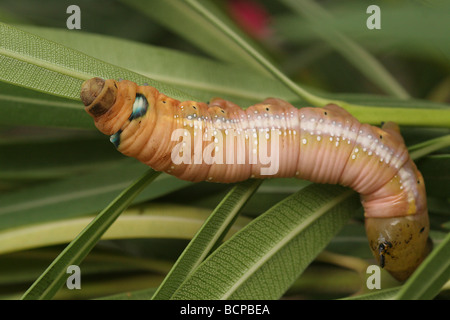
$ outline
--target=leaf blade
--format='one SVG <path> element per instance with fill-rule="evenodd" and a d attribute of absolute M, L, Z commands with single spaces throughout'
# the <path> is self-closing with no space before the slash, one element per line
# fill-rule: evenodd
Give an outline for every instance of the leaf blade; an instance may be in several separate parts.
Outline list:
<path fill-rule="evenodd" d="M 103 234 L 117 218 L 130 204 L 133 199 L 152 181 L 160 174 L 150 170 L 129 187 L 120 195 L 91 222 L 64 250 L 51 264 L 44 272 L 23 295 L 22 300 L 39 299 L 51 299 L 63 284 L 66 271 L 69 265 L 78 265 L 92 249 Z"/>
<path fill-rule="evenodd" d="M 444 240 L 430 254 L 422 263 L 415 272 L 400 289 L 395 296 L 395 299 L 400 300 L 429 300 L 434 298 L 439 292 L 442 287 L 450 278 L 450 233 L 448 233 Z"/>
<path fill-rule="evenodd" d="M 181 255 L 152 298 L 153 300 L 158 299 L 169 299 L 176 289 L 183 281 L 198 265 L 212 249 L 215 244 L 224 236 L 225 232 L 229 228 L 239 212 L 263 181 L 248 180 L 235 186 L 223 199 L 197 233 Z"/>
<path fill-rule="evenodd" d="M 347 220 L 351 215 L 352 210 L 359 206 L 353 192 L 332 186 L 311 185 L 294 194 L 259 217 L 245 227 L 210 255 L 180 287 L 171 299 L 278 299 L 302 271 L 323 248 L 332 236 Z M 312 236 L 318 229 L 322 228 L 321 236 L 316 236 L 316 241 L 300 241 L 302 235 Z M 274 267 L 279 276 L 276 283 L 267 284 L 273 277 Z M 297 213 L 295 208 L 303 208 L 306 203 L 310 206 L 301 213 Z M 338 208 L 339 213 L 331 214 L 329 209 Z M 344 200 L 344 207 L 337 205 Z M 348 208 L 347 212 L 342 212 L 343 207 Z M 285 263 L 294 259 L 295 263 Z M 308 248 L 313 243 L 314 249 Z M 324 221 L 320 219 L 323 215 Z"/>

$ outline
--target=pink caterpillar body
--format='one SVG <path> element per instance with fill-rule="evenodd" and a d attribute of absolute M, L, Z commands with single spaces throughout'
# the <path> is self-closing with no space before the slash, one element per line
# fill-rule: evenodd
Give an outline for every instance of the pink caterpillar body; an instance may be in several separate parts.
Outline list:
<path fill-rule="evenodd" d="M 396 124 L 388 122 L 381 128 L 359 123 L 350 113 L 336 105 L 328 105 L 323 108 L 307 108 L 297 109 L 284 100 L 271 98 L 244 110 L 231 102 L 216 98 L 208 104 L 192 101 L 181 102 L 166 96 L 150 86 L 141 86 L 126 80 L 120 81 L 92 78 L 82 85 L 81 98 L 100 132 L 111 136 L 111 140 L 121 153 L 136 158 L 156 170 L 166 172 L 184 180 L 229 183 L 241 181 L 251 178 L 286 177 L 296 177 L 319 183 L 339 184 L 350 187 L 360 194 L 365 213 L 367 233 L 371 249 L 381 265 L 399 280 L 407 279 L 429 252 L 428 240 L 429 225 L 424 182 L 422 176 L 411 159 Z"/>

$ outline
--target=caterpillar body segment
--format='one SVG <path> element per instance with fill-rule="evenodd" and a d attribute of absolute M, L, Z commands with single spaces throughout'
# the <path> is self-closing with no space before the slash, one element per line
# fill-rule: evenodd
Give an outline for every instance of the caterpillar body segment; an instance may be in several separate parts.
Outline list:
<path fill-rule="evenodd" d="M 340 184 L 351 188 L 360 194 L 365 213 L 366 227 L 370 248 L 380 264 L 399 280 L 405 280 L 417 267 L 426 256 L 429 250 L 427 243 L 429 227 L 425 187 L 422 176 L 411 159 L 397 125 L 389 121 L 380 128 L 361 123 L 347 111 L 336 105 L 331 104 L 321 108 L 296 108 L 281 99 L 269 98 L 244 110 L 234 103 L 218 98 L 212 99 L 209 104 L 192 101 L 179 101 L 166 96 L 151 86 L 140 86 L 128 80 L 119 81 L 94 78 L 85 82 L 82 87 L 81 98 L 98 129 L 111 137 L 111 141 L 121 153 L 136 158 L 156 170 L 165 172 L 184 180 L 229 183 L 241 181 L 251 178 L 296 177 L 318 183 Z"/>

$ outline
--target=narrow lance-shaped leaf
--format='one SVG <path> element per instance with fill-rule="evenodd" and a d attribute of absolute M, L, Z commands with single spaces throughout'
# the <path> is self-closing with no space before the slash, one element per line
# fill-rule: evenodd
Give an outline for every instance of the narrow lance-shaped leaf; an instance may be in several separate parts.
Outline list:
<path fill-rule="evenodd" d="M 359 205 L 357 198 L 352 191 L 338 186 L 322 185 L 315 184 L 308 187 L 287 198 L 250 223 L 210 255 L 182 284 L 172 297 L 174 299 L 277 299 L 283 294 L 306 267 L 323 249 L 337 232 L 348 220 Z M 274 274 L 278 275 L 277 280 L 273 282 Z M 443 147 L 438 141 L 437 146 Z"/>
<path fill-rule="evenodd" d="M 95 171 L 37 186 L 32 186 L 8 193 L 0 194 L 0 230 L 49 221 L 54 221 L 96 213 L 100 211 L 112 201 L 115 197 L 133 181 L 134 177 L 143 175 L 149 168 L 133 159 L 125 159 L 112 165 L 106 165 L 102 168 Z M 145 189 L 135 200 L 135 202 L 152 199 L 189 185 L 190 183 L 165 174 L 159 176 L 154 184 Z"/>
<path fill-rule="evenodd" d="M 92 249 L 104 233 L 124 210 L 129 206 L 134 198 L 152 181 L 160 174 L 152 170 L 150 170 L 138 180 L 125 190 L 86 227 L 64 250 L 51 264 L 26 292 L 22 298 L 27 300 L 34 299 L 51 299 L 61 287 L 66 278 L 66 271 L 69 265 L 79 265 L 85 257 Z"/>
<path fill-rule="evenodd" d="M 150 205 L 146 204 L 145 207 L 135 208 L 126 210 L 103 236 L 102 240 L 114 239 L 161 238 L 179 239 L 190 240 L 195 234 L 210 214 L 210 210 L 196 207 L 175 205 Z M 14 252 L 67 243 L 73 240 L 86 225 L 94 218 L 91 214 L 90 216 L 28 225 L 21 227 L 7 230 L 0 232 L 0 254 Z M 233 232 L 241 228 L 249 219 L 241 218 L 233 226 Z"/>
<path fill-rule="evenodd" d="M 255 70 L 259 74 L 263 74 L 267 75 L 267 71 L 258 63 L 244 50 L 227 36 L 223 34 L 216 24 L 207 19 L 192 8 L 183 0 L 177 0 L 155 1 L 150 6 L 147 1 L 139 0 L 122 0 L 122 2 L 135 8 L 140 12 L 148 16 L 165 27 L 180 35 L 186 40 L 193 44 L 208 54 L 222 61 Z M 214 19 L 219 20 L 240 35 L 245 41 L 253 46 L 258 46 L 252 39 L 235 26 L 228 16 L 215 6 L 213 2 L 206 0 L 201 1 L 201 5 L 213 12 Z"/>
<path fill-rule="evenodd" d="M 450 233 L 448 233 L 444 240 L 438 245 L 422 263 L 415 272 L 402 287 L 395 296 L 395 299 L 426 300 L 432 299 L 437 295 L 444 284 L 450 280 Z"/>
<path fill-rule="evenodd" d="M 404 99 L 409 98 L 409 94 L 406 91 L 384 67 L 366 50 L 351 39 L 328 24 L 322 21 L 328 22 L 334 18 L 317 3 L 307 0 L 282 0 L 288 7 L 297 12 L 307 19 L 319 36 L 347 59 L 352 64 L 357 68 L 369 79 L 386 92 L 396 97 Z"/>
<path fill-rule="evenodd" d="M 169 299 L 173 293 L 183 281 L 202 261 L 206 257 L 213 247 L 224 235 L 229 228 L 239 212 L 256 190 L 262 182 L 257 180 L 248 180 L 237 185 L 231 190 L 216 208 L 194 237 L 177 261 L 172 269 L 158 289 L 152 299 Z"/>
<path fill-rule="evenodd" d="M 280 69 L 268 60 L 259 52 L 229 27 L 214 16 L 211 11 L 196 0 L 185 0 L 188 4 L 204 17 L 214 24 L 225 34 L 237 43 L 257 61 L 269 71 L 274 77 L 280 81 L 296 94 L 303 99 L 315 106 L 323 106 L 330 103 L 338 104 L 356 116 L 358 112 L 361 106 L 344 101 L 331 99 L 313 93 L 300 86 L 287 77 Z M 429 125 L 450 127 L 450 110 L 437 110 L 417 109 L 409 117 L 409 121 L 426 121 Z M 384 114 L 386 118 L 397 123 L 401 123 L 405 119 L 400 118 L 396 115 L 396 111 L 389 108 L 378 108 L 371 106 L 367 106 L 364 110 L 364 112 Z"/>
<path fill-rule="evenodd" d="M 287 290 L 292 283 L 326 245 L 333 236 L 348 220 L 359 205 L 354 192 L 350 190 L 328 185 L 311 185 L 289 197 L 272 208 L 245 227 L 211 254 L 183 283 L 171 298 L 176 299 L 277 299 Z"/>
<path fill-rule="evenodd" d="M 158 88 L 167 94 L 180 99 L 194 99 L 190 95 L 128 70 L 105 62 L 64 46 L 57 43 L 23 31 L 0 22 L 0 81 L 64 98 L 79 100 L 80 89 L 83 81 L 95 76 L 106 78 L 117 79 L 121 78 L 130 80 L 140 84 L 147 83 Z M 76 105 L 60 100 L 49 104 L 39 105 L 39 101 L 13 101 L 15 96 L 2 97 L 14 108 L 0 107 L 0 119 L 7 118 L 11 119 L 22 118 L 27 121 L 34 117 L 39 118 L 50 118 L 48 121 L 57 126 L 61 123 L 71 122 L 65 118 L 70 117 L 76 118 L 73 122 L 78 124 L 85 128 L 93 128 L 92 123 L 86 115 L 81 119 L 81 115 L 84 111 L 80 102 L 78 112 L 74 112 Z M 21 108 L 21 102 L 41 108 Z M 46 108 L 47 113 L 42 113 L 42 108 Z M 39 98 L 45 98 L 41 94 Z"/>
<path fill-rule="evenodd" d="M 165 51 L 161 49 L 117 39 L 112 39 L 83 34 L 64 33 L 36 28 L 26 28 L 26 30 L 50 38 L 58 43 L 0 24 L 0 30 L 5 34 L 6 44 L 0 42 L 0 49 L 13 40 L 17 33 L 24 42 L 30 43 L 30 47 L 24 53 L 10 44 L 8 51 L 16 50 L 12 61 L 18 68 L 12 67 L 0 74 L 0 78 L 7 76 L 4 80 L 30 89 L 20 88 L 10 84 L 0 84 L 5 93 L 0 94 L 0 120 L 10 124 L 64 126 L 95 129 L 91 119 L 83 110 L 82 102 L 75 103 L 68 99 L 56 99 L 56 95 L 67 96 L 71 99 L 78 99 L 82 80 L 90 76 L 101 76 L 107 78 L 122 78 L 131 80 L 141 84 L 145 82 L 155 86 L 162 92 L 181 100 L 193 98 L 174 89 L 179 88 L 194 95 L 199 95 L 205 102 L 213 96 L 225 96 L 235 102 L 242 103 L 244 107 L 264 99 L 267 95 L 286 99 L 292 102 L 298 107 L 306 104 L 297 101 L 296 95 L 284 87 L 281 82 L 250 71 L 224 65 L 196 57 Z M 337 97 L 351 102 L 343 105 L 362 122 L 377 124 L 383 121 L 393 121 L 403 125 L 434 125 L 448 127 L 450 123 L 450 111 L 436 109 L 445 107 L 445 105 L 413 101 L 405 104 L 397 99 L 387 99 L 347 95 Z M 68 59 L 61 61 L 45 55 L 40 51 L 49 52 L 65 51 Z M 55 77 L 46 75 L 49 70 L 57 70 L 64 79 L 55 83 Z M 72 71 L 84 70 L 87 75 L 81 79 L 68 75 Z M 21 72 L 22 68 L 33 71 L 33 75 L 40 80 L 31 82 L 28 74 Z M 21 60 L 22 55 L 34 57 L 26 65 Z M 338 99 L 328 94 L 324 104 Z M 211 69 L 217 69 L 221 77 L 211 74 Z M 133 55 L 127 50 L 123 51 L 119 48 L 132 48 Z M 41 60 L 45 60 L 46 69 L 39 65 Z M 73 79 L 78 85 L 67 85 Z M 45 95 L 28 89 L 44 91 Z M 127 68 L 133 72 L 114 66 L 116 65 Z M 7 65 L 0 65 L 0 71 Z M 160 81 L 154 81 L 149 78 L 154 78 Z M 191 71 L 189 66 L 195 66 Z M 99 58 L 109 62 L 102 62 Z M 72 46 L 75 50 L 67 48 Z"/>
<path fill-rule="evenodd" d="M 0 23 L 0 35 L 2 40 L 0 44 L 0 80 L 57 96 L 78 100 L 82 81 L 96 76 L 115 79 L 124 78 L 141 84 L 147 82 L 151 85 L 159 87 L 171 96 L 188 98 L 188 95 L 163 84 L 159 83 L 123 68 L 109 64 L 80 52 L 5 24 Z M 23 47 L 23 43 L 28 44 Z"/>

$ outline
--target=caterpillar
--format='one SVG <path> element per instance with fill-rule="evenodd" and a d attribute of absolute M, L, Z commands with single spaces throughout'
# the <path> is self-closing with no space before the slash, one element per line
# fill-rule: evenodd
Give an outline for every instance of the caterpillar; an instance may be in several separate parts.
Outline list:
<path fill-rule="evenodd" d="M 244 110 L 233 103 L 216 97 L 207 104 L 202 102 L 186 101 L 181 102 L 165 95 L 152 86 L 140 86 L 128 80 L 104 80 L 100 78 L 94 78 L 83 82 L 80 96 L 87 112 L 93 117 L 96 127 L 103 133 L 111 136 L 110 140 L 120 152 L 127 156 L 134 157 L 158 171 L 162 171 L 184 180 L 229 183 L 242 181 L 250 178 L 295 177 L 318 183 L 338 184 L 349 187 L 359 193 L 364 210 L 365 226 L 370 248 L 381 267 L 385 268 L 396 280 L 403 281 L 409 277 L 430 251 L 429 226 L 425 187 L 423 177 L 410 157 L 399 129 L 395 123 L 387 122 L 381 128 L 361 123 L 347 111 L 332 103 L 321 108 L 309 107 L 299 109 L 280 99 L 269 98 Z"/>

